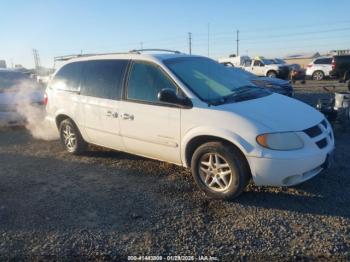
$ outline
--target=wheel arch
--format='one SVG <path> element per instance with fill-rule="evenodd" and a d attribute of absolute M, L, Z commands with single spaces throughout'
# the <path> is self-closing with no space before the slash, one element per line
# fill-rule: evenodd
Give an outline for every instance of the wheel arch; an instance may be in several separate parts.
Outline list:
<path fill-rule="evenodd" d="M 58 129 L 59 127 L 61 122 L 65 120 L 65 119 L 69 119 L 72 120 L 75 124 L 75 122 L 72 118 L 67 115 L 63 113 L 60 114 L 58 114 L 55 118 L 55 122 Z"/>
<path fill-rule="evenodd" d="M 275 73 L 276 77 L 278 73 L 277 74 L 277 70 L 273 69 L 269 69 L 266 73 L 266 76 L 268 76 L 270 72 L 271 72 Z"/>
<path fill-rule="evenodd" d="M 68 119 L 70 119 L 79 131 L 85 141 L 89 141 L 89 138 L 85 132 L 85 130 L 79 126 L 76 120 L 68 114 L 65 112 L 58 112 L 55 118 L 55 122 L 58 129 L 59 129 L 60 124 L 63 120 Z"/>
<path fill-rule="evenodd" d="M 313 78 L 315 73 L 320 72 L 322 73 L 324 79 L 325 75 L 326 76 L 325 72 L 321 69 L 317 69 L 313 71 L 315 72 L 312 73 L 312 78 Z"/>
<path fill-rule="evenodd" d="M 195 150 L 201 145 L 208 142 L 212 142 L 217 141 L 222 142 L 228 145 L 233 147 L 239 151 L 247 162 L 248 166 L 250 166 L 248 160 L 246 156 L 248 154 L 254 154 L 255 149 L 254 146 L 240 136 L 229 131 L 223 130 L 220 132 L 215 132 L 217 133 L 211 132 L 206 133 L 204 132 L 192 132 L 184 137 L 182 144 L 182 149 L 181 156 L 184 167 L 191 167 L 191 162 L 192 156 Z M 258 153 L 255 154 L 258 155 Z"/>

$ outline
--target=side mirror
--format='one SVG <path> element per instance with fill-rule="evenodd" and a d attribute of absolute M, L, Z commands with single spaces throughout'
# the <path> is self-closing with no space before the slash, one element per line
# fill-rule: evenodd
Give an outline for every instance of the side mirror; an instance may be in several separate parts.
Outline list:
<path fill-rule="evenodd" d="M 186 98 L 179 97 L 175 92 L 173 89 L 165 88 L 158 93 L 158 100 L 162 102 L 170 104 L 177 105 L 184 108 L 190 108 L 193 106 L 191 100 L 186 97 Z"/>

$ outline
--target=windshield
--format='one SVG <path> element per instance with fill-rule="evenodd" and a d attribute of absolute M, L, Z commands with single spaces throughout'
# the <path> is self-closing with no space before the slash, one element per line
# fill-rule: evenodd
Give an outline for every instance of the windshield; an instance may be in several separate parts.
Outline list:
<path fill-rule="evenodd" d="M 286 64 L 286 62 L 282 59 L 274 59 L 275 64 Z"/>
<path fill-rule="evenodd" d="M 269 65 L 274 64 L 274 61 L 269 59 L 261 59 L 261 60 L 265 65 Z"/>
<path fill-rule="evenodd" d="M 19 72 L 1 71 L 0 72 L 0 90 L 3 90 L 8 89 L 14 87 L 19 83 L 24 80 L 30 79 L 24 74 Z"/>
<path fill-rule="evenodd" d="M 209 103 L 217 101 L 221 103 L 227 101 L 227 99 L 222 100 L 221 98 L 225 98 L 229 97 L 233 98 L 237 98 L 240 93 L 248 94 L 244 91 L 249 91 L 250 98 L 245 97 L 245 99 L 253 99 L 255 95 L 259 94 L 260 97 L 263 91 L 264 96 L 270 94 L 262 90 L 251 82 L 251 78 L 241 71 L 237 69 L 229 68 L 210 59 L 202 57 L 184 57 L 182 58 L 178 58 L 168 59 L 164 61 L 168 68 L 193 92 L 202 100 Z"/>

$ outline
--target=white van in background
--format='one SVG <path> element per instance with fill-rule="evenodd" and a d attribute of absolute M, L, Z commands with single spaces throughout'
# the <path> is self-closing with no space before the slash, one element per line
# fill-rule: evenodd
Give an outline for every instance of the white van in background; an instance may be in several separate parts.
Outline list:
<path fill-rule="evenodd" d="M 334 138 L 331 126 L 321 113 L 306 104 L 282 95 L 272 93 L 256 86 L 244 77 L 235 77 L 232 70 L 206 57 L 194 56 L 173 52 L 148 53 L 143 50 L 129 52 L 131 53 L 81 56 L 67 60 L 63 66 L 58 69 L 47 89 L 47 106 L 48 118 L 59 130 L 62 143 L 68 152 L 74 154 L 82 153 L 89 143 L 180 165 L 191 169 L 194 179 L 199 187 L 210 197 L 225 199 L 237 197 L 252 178 L 256 185 L 279 186 L 289 186 L 301 183 L 315 176 L 331 164 L 334 146 Z"/>

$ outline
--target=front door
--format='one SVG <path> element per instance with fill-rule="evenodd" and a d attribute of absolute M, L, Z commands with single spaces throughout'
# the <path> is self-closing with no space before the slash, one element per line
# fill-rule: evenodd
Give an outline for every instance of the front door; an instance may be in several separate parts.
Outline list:
<path fill-rule="evenodd" d="M 177 90 L 177 87 L 161 68 L 156 65 L 146 62 L 134 62 L 131 67 L 127 87 L 125 91 L 125 100 L 121 101 L 120 108 L 120 115 L 121 133 L 127 151 L 136 154 L 145 156 L 178 164 L 181 164 L 180 149 L 180 108 L 162 103 L 158 100 L 158 92 L 164 88 L 169 88 Z"/>

